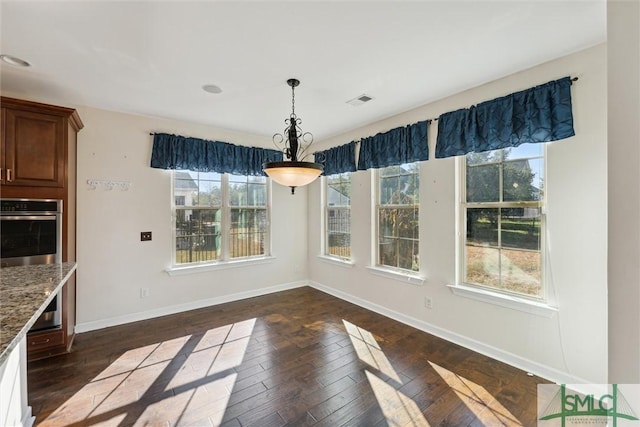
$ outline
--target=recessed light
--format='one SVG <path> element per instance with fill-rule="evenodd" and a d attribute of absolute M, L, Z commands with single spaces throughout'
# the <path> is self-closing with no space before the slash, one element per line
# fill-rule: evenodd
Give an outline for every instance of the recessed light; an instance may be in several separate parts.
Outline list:
<path fill-rule="evenodd" d="M 2 54 L 1 56 L 0 54 L 0 60 L 1 60 L 6 63 L 14 66 L 25 67 L 29 67 L 31 64 L 28 62 L 17 57 L 9 55 Z"/>
<path fill-rule="evenodd" d="M 207 85 L 202 86 L 202 87 L 203 90 L 209 93 L 216 94 L 218 94 L 222 92 L 222 90 L 219 86 L 211 84 L 209 84 Z"/>

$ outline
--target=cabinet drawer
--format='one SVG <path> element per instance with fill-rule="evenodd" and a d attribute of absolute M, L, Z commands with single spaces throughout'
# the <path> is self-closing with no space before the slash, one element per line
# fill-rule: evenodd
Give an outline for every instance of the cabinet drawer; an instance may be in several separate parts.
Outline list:
<path fill-rule="evenodd" d="M 29 334 L 27 336 L 27 351 L 43 349 L 64 344 L 64 333 L 62 329 L 58 329 L 60 330 L 48 331 L 39 333 Z"/>

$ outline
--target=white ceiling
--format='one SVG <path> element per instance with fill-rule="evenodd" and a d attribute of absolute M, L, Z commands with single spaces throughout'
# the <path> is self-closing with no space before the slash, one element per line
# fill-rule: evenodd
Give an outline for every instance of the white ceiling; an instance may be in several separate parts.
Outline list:
<path fill-rule="evenodd" d="M 291 108 L 291 91 L 285 81 L 292 76 L 302 81 L 296 92 L 296 111 L 303 121 L 302 128 L 314 134 L 318 141 L 579 50 L 606 41 L 606 1 L 451 1 L 325 1 L 321 2 L 229 1 L 2 1 L 1 6 L 1 53 L 17 56 L 33 64 L 28 68 L 1 65 L 1 92 L 58 104 L 84 105 L 124 112 L 166 117 L 269 136 L 283 130 Z M 357 108 L 345 102 L 364 93 L 375 99 Z M 206 84 L 219 85 L 223 92 L 214 96 L 201 89 Z"/>

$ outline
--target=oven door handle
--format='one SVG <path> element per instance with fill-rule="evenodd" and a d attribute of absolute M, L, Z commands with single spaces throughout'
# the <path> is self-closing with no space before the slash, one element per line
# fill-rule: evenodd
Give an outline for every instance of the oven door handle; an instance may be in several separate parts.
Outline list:
<path fill-rule="evenodd" d="M 0 218 L 2 220 L 48 220 L 55 221 L 57 216 L 53 215 L 29 215 L 19 216 L 15 215 L 9 216 L 2 215 Z"/>

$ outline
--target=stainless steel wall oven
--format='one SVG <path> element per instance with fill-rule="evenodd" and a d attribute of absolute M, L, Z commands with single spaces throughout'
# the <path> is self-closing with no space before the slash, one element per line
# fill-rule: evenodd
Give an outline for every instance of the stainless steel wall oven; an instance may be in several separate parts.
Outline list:
<path fill-rule="evenodd" d="M 0 262 L 2 267 L 38 264 L 58 263 L 62 261 L 62 200 L 16 199 L 0 199 Z M 61 327 L 61 299 L 58 294 L 52 301 L 31 329 L 31 331 Z"/>

